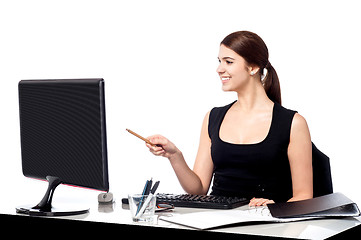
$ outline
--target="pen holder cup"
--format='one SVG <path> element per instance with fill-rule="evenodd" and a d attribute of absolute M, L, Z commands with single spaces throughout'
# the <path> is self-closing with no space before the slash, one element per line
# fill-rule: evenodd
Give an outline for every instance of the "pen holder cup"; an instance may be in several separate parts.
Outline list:
<path fill-rule="evenodd" d="M 128 195 L 129 205 L 132 218 L 133 222 L 143 222 L 152 223 L 154 218 L 155 211 L 156 205 L 156 198 L 153 194 L 147 195 L 138 194 L 134 194 L 132 195 Z"/>

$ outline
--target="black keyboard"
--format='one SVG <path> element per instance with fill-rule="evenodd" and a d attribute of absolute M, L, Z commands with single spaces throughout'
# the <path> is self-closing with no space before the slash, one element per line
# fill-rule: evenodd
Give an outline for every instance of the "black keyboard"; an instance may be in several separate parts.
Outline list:
<path fill-rule="evenodd" d="M 228 197 L 209 195 L 203 195 L 181 194 L 157 194 L 157 203 L 166 203 L 174 205 L 176 207 L 200 208 L 215 209 L 231 209 L 239 207 L 247 204 L 250 202 L 246 198 L 232 197 Z"/>
<path fill-rule="evenodd" d="M 239 207 L 247 204 L 250 202 L 246 198 L 232 197 L 226 197 L 210 195 L 203 195 L 181 194 L 165 194 L 161 193 L 156 195 L 157 200 L 157 204 L 163 203 L 170 204 L 176 207 L 198 208 L 217 209 L 231 209 Z M 122 202 L 128 205 L 128 199 L 124 198 Z"/>

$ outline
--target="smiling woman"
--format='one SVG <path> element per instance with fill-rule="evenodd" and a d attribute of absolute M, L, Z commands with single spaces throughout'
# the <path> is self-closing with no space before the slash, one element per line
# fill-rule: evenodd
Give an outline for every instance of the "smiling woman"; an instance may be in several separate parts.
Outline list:
<path fill-rule="evenodd" d="M 252 75 L 258 74 L 256 75 L 262 76 L 266 70 L 266 76 L 264 76 L 262 83 L 269 98 L 273 101 L 277 102 L 281 105 L 281 94 L 279 80 L 277 74 L 275 70 L 270 63 L 268 59 L 269 55 L 267 46 L 261 38 L 256 34 L 246 31 L 238 31 L 240 32 L 235 32 L 227 36 L 221 43 L 220 50 L 226 54 L 236 55 L 233 57 L 226 56 L 222 58 L 229 65 L 234 62 L 235 58 L 241 58 L 245 61 L 240 60 L 245 66 L 239 66 L 238 65 L 239 69 L 245 69 L 246 65 L 254 68 L 251 72 Z M 229 51 L 235 52 L 233 54 Z"/>
<path fill-rule="evenodd" d="M 238 96 L 238 100 L 223 107 L 216 107 L 206 114 L 203 122 L 199 146 L 193 170 L 189 168 L 181 152 L 171 141 L 160 135 L 155 135 L 148 138 L 152 144 L 145 144 L 154 155 L 161 156 L 168 158 L 177 176 L 180 183 L 186 192 L 193 194 L 207 194 L 213 177 L 212 195 L 245 197 L 250 199 L 250 205 L 257 206 L 275 202 L 302 200 L 313 197 L 312 162 L 312 155 L 311 140 L 307 124 L 304 118 L 295 111 L 289 110 L 281 106 L 281 97 L 279 81 L 275 70 L 269 62 L 267 47 L 261 38 L 253 32 L 241 31 L 228 35 L 221 43 L 218 57 L 219 65 L 217 69 L 224 91 L 235 91 Z"/>

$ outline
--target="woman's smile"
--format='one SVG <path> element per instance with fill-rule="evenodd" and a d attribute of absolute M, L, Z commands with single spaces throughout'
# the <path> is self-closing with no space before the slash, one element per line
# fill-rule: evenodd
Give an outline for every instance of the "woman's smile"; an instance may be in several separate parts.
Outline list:
<path fill-rule="evenodd" d="M 222 85 L 223 84 L 225 84 L 229 82 L 231 77 L 221 76 Z"/>

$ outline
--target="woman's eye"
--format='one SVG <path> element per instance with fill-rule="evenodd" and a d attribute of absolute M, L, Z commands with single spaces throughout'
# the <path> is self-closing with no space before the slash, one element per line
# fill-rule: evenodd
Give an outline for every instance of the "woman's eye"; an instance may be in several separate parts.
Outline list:
<path fill-rule="evenodd" d="M 227 60 L 226 61 L 227 64 L 232 64 L 234 62 Z"/>

